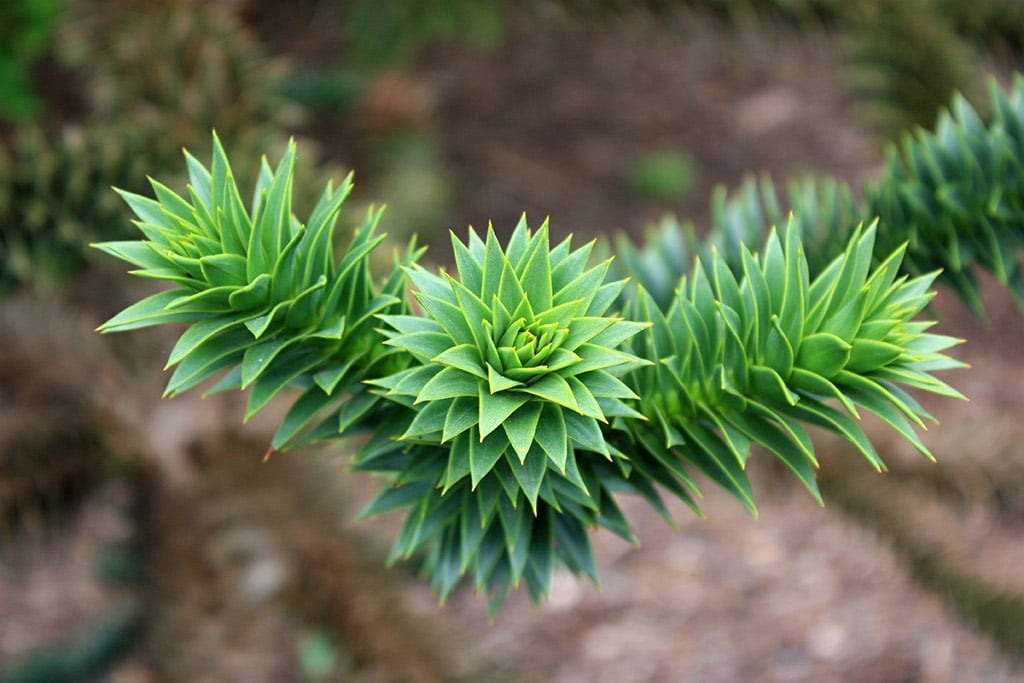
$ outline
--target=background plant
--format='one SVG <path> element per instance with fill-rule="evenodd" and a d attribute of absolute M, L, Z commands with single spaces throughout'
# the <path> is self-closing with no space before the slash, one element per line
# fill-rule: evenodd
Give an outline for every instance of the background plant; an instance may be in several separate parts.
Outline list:
<path fill-rule="evenodd" d="M 59 0 L 13 0 L 0 9 L 0 118 L 12 121 L 27 120 L 39 116 L 43 108 L 43 104 L 32 82 L 31 67 L 50 47 L 57 21 L 64 4 Z"/>
<path fill-rule="evenodd" d="M 432 44 L 447 41 L 465 41 L 480 47 L 490 47 L 501 39 L 504 27 L 500 3 L 493 0 L 446 0 L 429 6 L 406 0 L 396 0 L 382 5 L 364 0 L 356 0 L 348 9 L 344 28 L 351 47 L 352 63 L 363 68 L 378 68 L 409 60 L 417 52 Z"/>
<path fill-rule="evenodd" d="M 695 162 L 688 153 L 670 148 L 646 153 L 634 160 L 630 173 L 630 183 L 637 194 L 654 200 L 669 201 L 680 201 L 692 193 L 698 175 Z"/>
<path fill-rule="evenodd" d="M 54 49 L 62 66 L 77 75 L 83 101 L 81 119 L 23 123 L 14 129 L 0 155 L 0 289 L 9 291 L 20 286 L 54 288 L 82 271 L 87 243 L 130 236 L 130 212 L 105 190 L 111 186 L 137 192 L 146 190 L 146 173 L 161 175 L 168 185 L 181 189 L 186 181 L 177 168 L 182 146 L 216 127 L 224 144 L 249 168 L 256 169 L 263 151 L 284 149 L 288 137 L 281 131 L 298 112 L 276 96 L 276 85 L 284 72 L 243 27 L 236 8 L 216 3 L 177 2 L 154 4 L 120 0 L 113 6 L 76 5 L 55 31 L 59 39 Z M 317 199 L 315 193 L 299 191 L 296 201 L 307 211 Z M 139 70 L 138 63 L 152 61 L 154 69 Z"/>
<path fill-rule="evenodd" d="M 977 272 L 988 271 L 1013 294 L 1019 305 L 1024 298 L 1018 252 L 1023 236 L 1019 227 L 1024 171 L 1019 160 L 1024 150 L 1024 80 L 1018 75 L 1008 93 L 993 81 L 989 82 L 991 121 L 985 122 L 964 98 L 956 96 L 951 109 L 940 114 L 934 131 L 918 131 L 886 146 L 886 163 L 878 180 L 867 185 L 859 202 L 847 184 L 828 177 L 809 177 L 790 181 L 783 196 L 768 177 L 747 181 L 731 197 L 725 188 L 717 188 L 712 205 L 712 229 L 702 241 L 693 228 L 669 219 L 660 224 L 640 250 L 621 237 L 616 244 L 627 265 L 663 305 L 670 295 L 667 285 L 685 273 L 687 261 L 695 255 L 707 259 L 716 250 L 735 274 L 743 272 L 743 244 L 758 244 L 772 225 L 782 224 L 786 210 L 791 211 L 804 242 L 812 273 L 820 270 L 837 255 L 859 222 L 879 217 L 879 235 L 873 257 L 880 261 L 906 241 L 905 271 L 918 276 L 934 271 L 979 316 L 985 315 Z"/>

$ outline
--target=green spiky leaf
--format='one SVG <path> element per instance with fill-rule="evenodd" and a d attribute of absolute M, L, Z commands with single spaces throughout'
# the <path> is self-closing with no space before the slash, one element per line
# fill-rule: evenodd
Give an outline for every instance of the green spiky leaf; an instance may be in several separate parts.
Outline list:
<path fill-rule="evenodd" d="M 210 171 L 186 152 L 191 185 L 186 199 L 153 180 L 155 200 L 124 191 L 121 195 L 143 223 L 159 226 L 160 232 L 146 232 L 147 239 L 97 244 L 98 249 L 146 269 L 136 274 L 168 281 L 173 287 L 129 307 L 99 327 L 102 332 L 114 332 L 167 323 L 189 324 L 171 352 L 169 366 L 179 366 L 167 387 L 167 394 L 179 394 L 223 370 L 243 388 L 252 386 L 247 419 L 290 385 L 317 385 L 322 394 L 307 393 L 293 409 L 274 442 L 274 448 L 284 448 L 329 402 L 337 406 L 344 401 L 343 390 L 362 380 L 384 355 L 377 331 L 356 323 L 374 314 L 401 314 L 406 310 L 399 299 L 376 288 L 369 274 L 369 256 L 382 238 L 374 234 L 379 214 L 371 211 L 353 237 L 347 251 L 337 263 L 328 252 L 340 208 L 352 185 L 348 178 L 336 191 L 329 184 L 312 213 L 308 228 L 290 213 L 296 150 L 292 142 L 275 171 L 265 167 L 256 191 L 252 216 L 245 210 L 223 147 L 214 134 L 214 154 Z M 446 349 L 426 332 L 406 345 L 428 354 Z"/>

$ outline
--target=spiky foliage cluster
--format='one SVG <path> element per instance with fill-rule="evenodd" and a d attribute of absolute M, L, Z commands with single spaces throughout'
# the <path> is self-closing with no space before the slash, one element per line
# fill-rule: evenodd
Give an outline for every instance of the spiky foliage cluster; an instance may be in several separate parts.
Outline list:
<path fill-rule="evenodd" d="M 662 307 L 667 306 L 673 297 L 680 278 L 691 266 L 694 258 L 702 252 L 703 246 L 699 236 L 691 223 L 681 223 L 675 216 L 667 215 L 657 224 L 647 228 L 640 246 L 636 245 L 628 236 L 622 233 L 617 234 L 611 243 L 603 241 L 598 244 L 601 255 L 610 254 L 614 245 L 615 259 L 609 269 L 614 277 L 623 278 L 637 273 L 648 294 Z M 627 301 L 635 303 L 636 288 L 628 288 L 623 295 Z"/>
<path fill-rule="evenodd" d="M 652 484 L 646 479 L 629 479 L 630 462 L 607 441 L 601 445 L 612 457 L 589 450 L 586 444 L 599 434 L 577 434 L 574 427 L 566 426 L 566 471 L 554 466 L 546 452 L 531 452 L 521 464 L 516 456 L 501 458 L 475 488 L 467 475 L 449 487 L 444 486 L 452 461 L 465 458 L 448 445 L 415 444 L 401 438 L 415 418 L 413 411 L 395 409 L 380 412 L 380 427 L 356 456 L 354 469 L 386 475 L 390 483 L 361 513 L 363 517 L 404 510 L 406 518 L 389 554 L 389 563 L 422 555 L 424 572 L 443 601 L 467 576 L 477 593 L 488 595 L 491 614 L 495 613 L 510 588 L 524 583 L 535 603 L 549 594 L 554 569 L 559 566 L 598 582 L 598 572 L 588 532 L 600 526 L 633 543 L 637 539 L 614 497 L 622 493 L 643 494 Z M 532 506 L 526 494 L 527 488 L 538 487 L 536 504 Z M 468 442 L 472 455 L 482 450 L 479 443 Z M 529 470 L 547 468 L 540 478 Z"/>
<path fill-rule="evenodd" d="M 348 177 L 336 191 L 329 183 L 306 224 L 298 222 L 290 208 L 296 146 L 291 145 L 275 171 L 264 160 L 249 209 L 244 204 L 223 148 L 215 136 L 213 160 L 209 170 L 186 152 L 190 183 L 186 200 L 157 181 L 151 181 L 156 200 L 122 191 L 121 195 L 137 216 L 136 226 L 145 234 L 146 240 L 105 242 L 96 247 L 138 267 L 135 275 L 172 282 L 174 287 L 139 301 L 105 323 L 100 329 L 105 332 L 123 331 L 168 323 L 189 323 L 169 355 L 168 367 L 176 366 L 165 393 L 174 396 L 222 373 L 210 392 L 251 388 L 245 419 L 257 413 L 284 387 L 294 383 L 306 389 L 283 420 L 271 447 L 280 449 L 304 429 L 326 408 L 387 357 L 372 332 L 375 314 L 402 312 L 403 273 L 398 267 L 381 289 L 372 282 L 367 259 L 384 238 L 373 233 L 380 211 L 370 211 L 340 261 L 333 256 L 333 235 L 339 211 L 352 186 Z M 342 410 L 338 407 L 324 421 L 327 433 L 337 433 Z"/>
<path fill-rule="evenodd" d="M 916 274 L 942 268 L 942 281 L 951 286 L 978 315 L 984 315 L 975 268 L 987 270 L 1011 290 L 1019 305 L 1024 306 L 1024 282 L 1017 257 L 1024 238 L 1024 78 L 1018 73 L 1007 93 L 993 80 L 990 84 L 991 121 L 986 124 L 963 97 L 955 96 L 951 110 L 941 114 L 933 132 L 919 130 L 915 136 L 905 135 L 899 147 L 889 147 L 885 173 L 878 183 L 867 189 L 865 213 L 878 217 L 887 230 L 882 233 L 883 244 L 891 245 L 908 239 L 907 271 Z M 905 225 L 903 235 L 895 227 Z"/>
<path fill-rule="evenodd" d="M 868 184 L 859 202 L 844 182 L 826 177 L 811 177 L 789 184 L 786 203 L 769 179 L 747 181 L 733 196 L 718 188 L 713 201 L 712 224 L 706 240 L 697 239 L 694 229 L 667 218 L 649 237 L 641 250 L 620 238 L 616 249 L 632 265 L 630 269 L 661 305 L 667 300 L 666 282 L 672 282 L 688 272 L 684 264 L 696 253 L 707 261 L 714 245 L 736 275 L 743 272 L 741 244 L 759 244 L 772 226 L 782 224 L 784 207 L 792 212 L 805 246 L 810 272 L 814 276 L 842 251 L 859 223 L 879 219 L 874 257 L 879 262 L 906 243 L 903 269 L 914 276 L 939 271 L 938 281 L 951 287 L 979 316 L 985 315 L 976 270 L 992 272 L 1024 308 L 1024 283 L 1018 259 L 1024 224 L 1024 77 L 1017 75 L 1009 92 L 990 82 L 991 121 L 985 122 L 964 98 L 955 96 L 951 109 L 940 114 L 934 132 L 920 130 L 887 147 L 885 168 L 877 181 Z"/>
<path fill-rule="evenodd" d="M 764 242 L 767 226 L 784 226 L 791 220 L 799 233 L 810 272 L 816 274 L 843 252 L 855 227 L 864 218 L 847 183 L 828 177 L 806 176 L 786 182 L 784 196 L 766 175 L 758 181 L 748 178 L 734 195 L 730 196 L 722 186 L 713 191 L 711 211 L 713 229 L 704 248 L 704 258 L 710 257 L 710 248 L 715 248 L 737 273 L 741 272 L 744 245 L 757 245 Z M 840 235 L 835 234 L 834 229 L 841 226 L 847 230 Z"/>
<path fill-rule="evenodd" d="M 86 245 L 96 241 L 131 238 L 133 234 L 126 205 L 108 189 L 113 186 L 138 193 L 147 191 L 146 172 L 169 167 L 166 144 L 158 131 L 135 126 L 123 127 L 91 122 L 83 127 L 71 126 L 53 135 L 36 126 L 21 126 L 15 131 L 9 150 L 0 146 L 0 292 L 21 287 L 43 287 L 60 286 L 86 266 Z M 248 144 L 232 152 L 250 168 L 258 165 L 260 155 Z M 312 208 L 317 198 L 306 187 L 298 188 L 296 203 Z M 187 182 L 178 173 L 166 170 L 166 184 L 180 190 Z M 302 170 L 311 176 L 315 171 L 310 163 L 304 163 Z"/>
<path fill-rule="evenodd" d="M 929 452 L 913 430 L 930 416 L 905 391 L 906 387 L 958 398 L 960 394 L 929 373 L 962 366 L 942 353 L 959 340 L 926 332 L 930 324 L 911 321 L 933 295 L 928 291 L 935 274 L 911 278 L 898 275 L 903 250 L 896 251 L 872 271 L 875 226 L 855 232 L 844 253 L 811 280 L 797 228 L 791 222 L 781 241 L 773 230 L 759 259 L 742 246 L 743 276 L 736 278 L 720 254 L 713 251 L 706 269 L 699 261 L 668 308 L 662 309 L 642 290 L 636 312 L 654 325 L 634 342 L 634 352 L 642 357 L 662 359 L 659 364 L 630 374 L 631 386 L 641 398 L 638 410 L 650 420 L 624 422 L 629 445 L 619 444 L 639 470 L 693 506 L 694 483 L 683 464 L 691 465 L 728 491 L 753 513 L 754 503 L 745 468 L 752 444 L 765 448 L 786 463 L 819 502 L 813 445 L 803 425 L 809 424 L 829 429 L 854 445 L 880 470 L 884 467 L 880 457 L 853 418 L 860 418 L 859 410 L 876 414 L 927 456 Z"/>
<path fill-rule="evenodd" d="M 912 427 L 927 416 L 904 387 L 958 396 L 929 373 L 959 365 L 942 354 L 955 340 L 926 333 L 928 325 L 910 320 L 927 303 L 934 274 L 908 279 L 898 275 L 903 249 L 897 249 L 872 271 L 876 228 L 855 232 L 844 254 L 812 279 L 796 225 L 785 233 L 785 244 L 772 234 L 760 258 L 739 244 L 740 275 L 735 275 L 723 255 L 713 250 L 663 309 L 642 289 L 623 318 L 615 312 L 626 282 L 608 277 L 609 260 L 590 265 L 594 243 L 575 249 L 568 238 L 551 246 L 547 224 L 532 232 L 523 218 L 504 247 L 493 232 L 452 240 L 456 274 L 434 274 L 415 264 L 413 247 L 379 290 L 371 282 L 366 263 L 378 214 L 372 212 L 339 263 L 331 256 L 332 227 L 349 185 L 327 190 L 305 226 L 292 216 L 290 198 L 295 150 L 291 147 L 275 171 L 264 163 L 250 211 L 243 205 L 223 150 L 217 142 L 210 171 L 187 155 L 191 183 L 187 200 L 154 181 L 155 200 L 124 192 L 146 240 L 99 244 L 101 249 L 139 267 L 138 275 L 170 281 L 174 288 L 142 300 L 103 325 L 106 332 L 174 322 L 191 324 L 171 351 L 169 393 L 179 393 L 224 372 L 211 391 L 250 387 L 249 416 L 290 385 L 301 391 L 274 438 L 273 447 L 342 434 L 364 434 L 354 467 L 387 475 L 388 483 L 363 514 L 404 510 L 408 514 L 390 553 L 392 561 L 422 554 L 434 586 L 444 598 L 466 576 L 496 610 L 509 588 L 524 582 L 536 601 L 548 592 L 556 563 L 597 580 L 587 529 L 600 525 L 631 541 L 634 536 L 614 497 L 623 493 L 642 495 L 664 512 L 657 485 L 694 504 L 690 464 L 754 508 L 743 468 L 752 445 L 764 446 L 787 462 L 815 495 L 813 450 L 802 424 L 823 425 L 857 446 L 880 468 L 881 461 L 853 420 L 862 411 L 876 413 L 926 453 Z M 416 298 L 415 310 L 402 302 L 406 273 Z"/>
<path fill-rule="evenodd" d="M 747 178 L 736 192 L 730 195 L 723 186 L 715 187 L 711 203 L 711 229 L 705 240 L 701 239 L 692 223 L 683 223 L 668 215 L 658 225 L 648 228 L 640 248 L 622 233 L 614 241 L 617 259 L 612 269 L 620 276 L 633 275 L 639 279 L 647 293 L 661 309 L 667 309 L 671 305 L 679 279 L 689 272 L 695 257 L 709 263 L 714 251 L 737 274 L 742 274 L 744 248 L 763 243 L 769 227 L 786 225 L 789 220 L 801 236 L 805 258 L 812 274 L 818 273 L 842 252 L 863 212 L 847 184 L 832 178 L 808 176 L 788 182 L 783 196 L 768 177 L 758 180 Z"/>
<path fill-rule="evenodd" d="M 593 243 L 573 251 L 569 238 L 551 249 L 547 223 L 531 234 L 523 217 L 504 250 L 490 228 L 484 241 L 471 230 L 467 244 L 452 236 L 459 278 L 439 276 L 414 265 L 409 274 L 425 316 L 381 316 L 389 327 L 387 344 L 417 359 L 410 368 L 370 383 L 413 410 L 399 441 L 413 447 L 410 458 L 395 454 L 402 466 L 397 480 L 421 490 L 421 496 L 409 500 L 407 491 L 386 491 L 370 510 L 394 507 L 396 499 L 414 507 L 392 553 L 405 558 L 426 541 L 436 540 L 431 561 L 442 596 L 448 594 L 462 573 L 472 568 L 477 588 L 493 587 L 498 602 L 508 584 L 525 580 L 535 596 L 548 592 L 555 553 L 576 571 L 592 569 L 590 550 L 565 536 L 582 530 L 578 523 L 555 522 L 561 516 L 596 524 L 601 511 L 601 492 L 607 488 L 598 473 L 616 453 L 607 444 L 601 427 L 610 417 L 637 415 L 622 401 L 636 398 L 619 377 L 645 362 L 617 348 L 646 325 L 607 315 L 626 281 L 604 282 L 609 263 L 586 267 Z M 362 467 L 370 467 L 374 458 L 363 458 Z"/>

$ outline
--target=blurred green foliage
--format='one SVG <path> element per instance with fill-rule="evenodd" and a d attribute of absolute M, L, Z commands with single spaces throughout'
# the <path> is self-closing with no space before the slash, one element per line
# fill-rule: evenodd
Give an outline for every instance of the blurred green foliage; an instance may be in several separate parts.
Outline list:
<path fill-rule="evenodd" d="M 69 128 L 53 136 L 37 125 L 16 130 L 9 150 L 0 149 L 0 291 L 13 289 L 21 285 L 50 286 L 59 285 L 79 272 L 84 262 L 84 246 L 101 234 L 125 234 L 130 228 L 129 215 L 116 195 L 108 190 L 113 185 L 143 189 L 149 165 L 156 155 L 147 138 L 136 129 L 97 125 L 83 128 Z"/>
<path fill-rule="evenodd" d="M 853 95 L 856 108 L 864 121 L 890 137 L 905 129 L 932 124 L 938 112 L 955 91 L 974 101 L 979 93 L 979 56 L 973 44 L 959 33 L 955 15 L 933 0 L 880 0 L 872 3 L 859 3 L 850 11 L 842 51 L 845 62 L 846 89 Z"/>
<path fill-rule="evenodd" d="M 859 201 L 845 183 L 822 175 L 789 183 L 783 195 L 767 177 L 759 183 L 749 180 L 734 194 L 718 187 L 713 197 L 711 231 L 702 242 L 692 227 L 665 220 L 639 250 L 620 240 L 616 251 L 626 265 L 640 265 L 640 282 L 658 298 L 672 296 L 664 285 L 686 274 L 678 265 L 691 263 L 695 255 L 707 259 L 712 252 L 721 252 L 733 273 L 743 273 L 743 245 L 758 244 L 772 227 L 786 223 L 784 206 L 794 213 L 793 223 L 804 238 L 811 273 L 836 257 L 860 223 L 879 220 L 877 260 L 897 249 L 906 249 L 905 272 L 916 276 L 934 272 L 982 319 L 986 316 L 979 271 L 989 272 L 1005 287 L 1024 311 L 1024 276 L 1018 256 L 1024 237 L 1020 230 L 1024 182 L 1024 76 L 1017 74 L 1010 90 L 1003 90 L 995 79 L 989 79 L 991 120 L 985 121 L 964 97 L 957 95 L 949 108 L 940 114 L 933 130 L 905 134 L 885 148 L 885 165 L 878 179 L 867 184 Z"/>
<path fill-rule="evenodd" d="M 176 167 L 182 147 L 209 143 L 210 130 L 216 127 L 225 146 L 258 134 L 265 126 L 291 124 L 296 116 L 276 94 L 286 75 L 283 65 L 271 59 L 256 36 L 245 25 L 236 3 L 208 3 L 191 0 L 162 3 L 140 2 L 136 0 L 112 0 L 106 3 L 78 3 L 61 29 L 60 58 L 80 75 L 85 88 L 91 119 L 160 132 L 159 141 Z"/>
<path fill-rule="evenodd" d="M 300 666 L 306 676 L 313 680 L 325 680 L 335 671 L 337 663 L 337 649 L 335 644 L 328 635 L 320 631 L 316 631 L 304 635 L 297 644 L 297 654 Z"/>
<path fill-rule="evenodd" d="M 135 605 L 85 630 L 73 641 L 54 644 L 27 654 L 11 664 L 0 676 L 0 683 L 76 683 L 97 680 L 109 672 L 123 657 L 137 639 L 143 620 L 142 610 Z"/>
<path fill-rule="evenodd" d="M 38 116 L 43 108 L 42 102 L 34 90 L 31 80 L 30 68 L 50 45 L 57 20 L 62 10 L 62 0 L 6 0 L 0 6 L 0 119 L 15 120 L 27 120 Z"/>
<path fill-rule="evenodd" d="M 301 112 L 278 97 L 277 89 L 286 72 L 265 54 L 261 45 L 243 24 L 234 5 L 196 2 L 151 3 L 117 0 L 105 3 L 78 3 L 71 7 L 58 31 L 57 57 L 77 75 L 88 109 L 82 120 L 64 121 L 57 131 L 35 124 L 16 126 L 5 149 L 0 146 L 0 291 L 22 287 L 56 287 L 77 275 L 85 264 L 88 243 L 131 235 L 130 214 L 110 190 L 111 186 L 139 193 L 147 189 L 146 174 L 163 173 L 170 185 L 183 188 L 185 179 L 178 173 L 181 147 L 208 150 L 211 130 L 216 127 L 225 146 L 249 168 L 258 168 L 262 152 L 282 150 L 287 142 L 286 128 Z M 316 199 L 311 192 L 296 197 L 299 207 L 311 207 Z"/>
<path fill-rule="evenodd" d="M 503 38 L 505 25 L 499 0 L 436 0 L 432 3 L 418 0 L 354 0 L 349 6 L 345 29 L 350 45 L 349 63 L 356 68 L 372 69 L 391 66 L 417 56 L 423 49 L 439 42 L 454 41 L 482 48 L 493 47 Z"/>
<path fill-rule="evenodd" d="M 381 227 L 390 235 L 405 241 L 416 234 L 428 240 L 444 234 L 451 208 L 454 191 L 452 178 L 445 165 L 444 152 L 439 142 L 427 134 L 411 132 L 390 137 L 377 153 L 379 166 L 373 186 L 373 196 L 388 196 L 388 209 L 381 219 Z"/>
<path fill-rule="evenodd" d="M 332 116 L 344 115 L 352 112 L 363 97 L 367 88 L 365 79 L 345 67 L 317 69 L 308 68 L 301 70 L 282 84 L 281 94 L 288 99 L 314 111 L 329 112 Z"/>
<path fill-rule="evenodd" d="M 696 164 L 692 156 L 686 152 L 673 149 L 662 149 L 643 154 L 634 161 L 630 170 L 630 184 L 635 193 L 642 197 L 659 201 L 682 201 L 692 192 L 697 181 L 698 175 Z"/>

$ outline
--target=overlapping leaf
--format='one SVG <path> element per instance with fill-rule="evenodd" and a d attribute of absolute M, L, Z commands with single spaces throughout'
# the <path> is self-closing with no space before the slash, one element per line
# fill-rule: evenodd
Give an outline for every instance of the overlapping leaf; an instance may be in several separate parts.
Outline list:
<path fill-rule="evenodd" d="M 912 278 L 899 274 L 902 249 L 872 269 L 876 226 L 855 232 L 845 252 L 811 281 L 796 225 L 790 224 L 781 241 L 773 230 L 760 258 L 742 246 L 743 276 L 738 279 L 716 251 L 706 269 L 699 261 L 664 313 L 643 289 L 638 296 L 637 315 L 654 325 L 632 342 L 638 356 L 660 360 L 656 366 L 638 369 L 627 378 L 640 399 L 639 411 L 651 420 L 622 422 L 624 441 L 612 439 L 628 455 L 633 466 L 692 505 L 697 492 L 686 468 L 699 470 L 754 512 L 755 506 L 745 468 L 751 445 L 760 445 L 781 459 L 820 502 L 814 471 L 818 464 L 805 425 L 827 428 L 853 444 L 880 470 L 885 465 L 857 422 L 861 412 L 875 413 L 927 456 L 929 452 L 914 430 L 930 417 L 905 390 L 911 388 L 953 397 L 961 395 L 930 373 L 963 365 L 942 353 L 959 340 L 927 332 L 930 324 L 912 320 L 931 298 L 932 274 Z"/>
<path fill-rule="evenodd" d="M 955 97 L 951 110 L 941 114 L 933 132 L 919 131 L 914 135 L 906 134 L 900 146 L 888 150 L 885 176 L 866 192 L 867 211 L 888 227 L 883 242 L 890 245 L 908 241 L 906 270 L 914 275 L 942 268 L 941 281 L 952 287 L 980 317 L 985 314 L 974 266 L 994 274 L 1024 308 L 1024 283 L 1018 258 L 1024 241 L 1024 77 L 1016 75 L 1009 93 L 992 81 L 990 85 L 992 120 L 986 123 L 962 96 Z"/>
<path fill-rule="evenodd" d="M 608 313 L 623 297 L 624 280 L 608 278 L 609 260 L 591 265 L 593 243 L 574 250 L 569 239 L 551 247 L 546 223 L 533 233 L 522 220 L 503 247 L 491 229 L 483 239 L 472 230 L 465 243 L 452 236 L 457 275 L 433 274 L 416 265 L 413 246 L 380 288 L 373 284 L 366 261 L 382 238 L 373 236 L 378 213 L 371 212 L 339 261 L 332 254 L 333 228 L 350 184 L 327 189 L 306 225 L 291 215 L 292 147 L 275 171 L 264 164 L 250 208 L 243 204 L 222 149 L 216 142 L 211 170 L 187 156 L 191 185 L 186 199 L 154 182 L 156 200 L 125 193 L 145 240 L 101 244 L 100 248 L 139 267 L 137 275 L 169 281 L 172 288 L 141 301 L 107 322 L 103 331 L 119 331 L 172 322 L 190 324 L 170 354 L 170 395 L 221 375 L 211 391 L 250 387 L 250 416 L 288 385 L 304 389 L 279 426 L 273 447 L 351 432 L 367 435 L 356 457 L 356 468 L 384 474 L 388 482 L 364 513 L 407 512 L 391 560 L 422 554 L 435 587 L 444 598 L 467 574 L 496 609 L 509 588 L 524 582 L 535 600 L 548 593 L 555 562 L 597 580 L 587 530 L 600 525 L 631 541 L 632 533 L 614 498 L 620 493 L 640 494 L 668 518 L 661 494 L 667 490 L 697 510 L 693 471 L 701 472 L 755 510 L 745 466 L 753 444 L 783 459 L 816 498 L 815 455 L 805 425 L 828 428 L 857 446 L 879 469 L 882 461 L 856 422 L 862 412 L 874 413 L 927 454 L 915 431 L 929 417 L 906 389 L 960 396 L 930 373 L 960 365 L 943 353 L 958 340 L 931 333 L 913 317 L 927 304 L 935 274 L 900 275 L 904 246 L 878 257 L 877 226 L 853 230 L 840 257 L 811 273 L 802 241 L 811 223 L 791 223 L 781 240 L 773 231 L 758 257 L 748 249 L 742 229 L 709 248 L 666 305 L 640 287 L 627 310 L 632 319 Z M 832 195 L 807 194 L 830 203 L 823 222 L 850 209 L 842 190 Z M 663 251 L 697 249 L 693 237 L 664 232 Z M 406 274 L 419 304 L 415 313 L 403 302 Z M 645 261 L 628 252 L 625 261 L 641 268 Z"/>
<path fill-rule="evenodd" d="M 536 602 L 550 593 L 553 569 L 559 565 L 596 582 L 599 575 L 589 539 L 589 530 L 599 525 L 631 541 L 635 539 L 611 492 L 634 491 L 621 458 L 611 462 L 603 457 L 574 448 L 575 457 L 567 459 L 565 473 L 548 469 L 541 480 L 537 503 L 532 506 L 522 484 L 534 462 L 544 464 L 547 459 L 544 452 L 530 452 L 523 464 L 516 458 L 500 457 L 475 487 L 465 475 L 446 488 L 441 487 L 454 469 L 467 469 L 470 455 L 451 446 L 413 443 L 398 438 L 416 418 L 413 411 L 398 405 L 380 408 L 381 425 L 356 458 L 356 469 L 386 474 L 390 482 L 362 512 L 362 517 L 403 510 L 407 515 L 392 547 L 389 562 L 423 556 L 425 571 L 443 601 L 466 576 L 477 591 L 488 595 L 492 617 L 509 589 L 524 583 Z"/>
<path fill-rule="evenodd" d="M 145 240 L 98 243 L 97 248 L 137 266 L 136 275 L 171 282 L 174 287 L 142 300 L 107 321 L 100 329 L 105 332 L 124 331 L 173 322 L 190 324 L 169 354 L 168 367 L 175 367 L 165 393 L 175 396 L 219 374 L 222 378 L 211 390 L 250 389 L 246 418 L 253 416 L 287 385 L 298 385 L 304 389 L 275 436 L 272 447 L 280 449 L 327 411 L 335 433 L 344 425 L 338 399 L 347 392 L 358 394 L 364 390 L 357 381 L 392 361 L 379 347 L 380 339 L 374 331 L 375 314 L 401 312 L 404 280 L 399 267 L 382 288 L 372 282 L 367 259 L 384 237 L 373 233 L 381 212 L 370 211 L 340 260 L 334 259 L 333 234 L 341 207 L 351 188 L 351 175 L 336 189 L 328 185 L 306 224 L 298 221 L 290 209 L 296 146 L 292 143 L 275 170 L 264 161 L 249 208 L 244 204 L 223 149 L 215 135 L 213 160 L 209 170 L 186 152 L 190 183 L 186 199 L 153 180 L 154 199 L 122 191 Z M 406 259 L 415 258 L 412 246 Z"/>
<path fill-rule="evenodd" d="M 586 267 L 592 244 L 573 251 L 569 239 L 551 248 L 546 223 L 533 233 L 522 219 L 504 249 L 491 229 L 483 240 L 472 230 L 466 243 L 452 238 L 459 278 L 435 275 L 413 265 L 408 274 L 426 316 L 380 316 L 389 327 L 387 344 L 414 356 L 419 362 L 394 375 L 369 382 L 386 395 L 412 408 L 415 413 L 399 438 L 441 454 L 437 473 L 438 504 L 447 507 L 454 498 L 464 501 L 452 509 L 453 520 L 465 515 L 473 497 L 502 493 L 508 508 L 503 518 L 507 561 L 512 563 L 501 586 L 519 582 L 525 570 L 518 557 L 531 537 L 519 534 L 539 526 L 549 539 L 557 536 L 548 517 L 568 515 L 575 525 L 596 522 L 595 511 L 601 511 L 599 471 L 617 454 L 606 443 L 601 427 L 611 417 L 635 414 L 624 401 L 637 398 L 619 377 L 644 362 L 618 348 L 648 325 L 605 315 L 623 288 L 624 281 L 605 283 L 608 262 Z M 534 576 L 533 588 L 545 589 L 550 579 L 550 561 L 544 561 L 547 570 Z M 478 583 L 494 575 L 490 565 L 473 569 Z M 439 530 L 441 556 L 454 551 Z M 402 537 L 396 546 L 406 555 L 411 542 Z"/>

